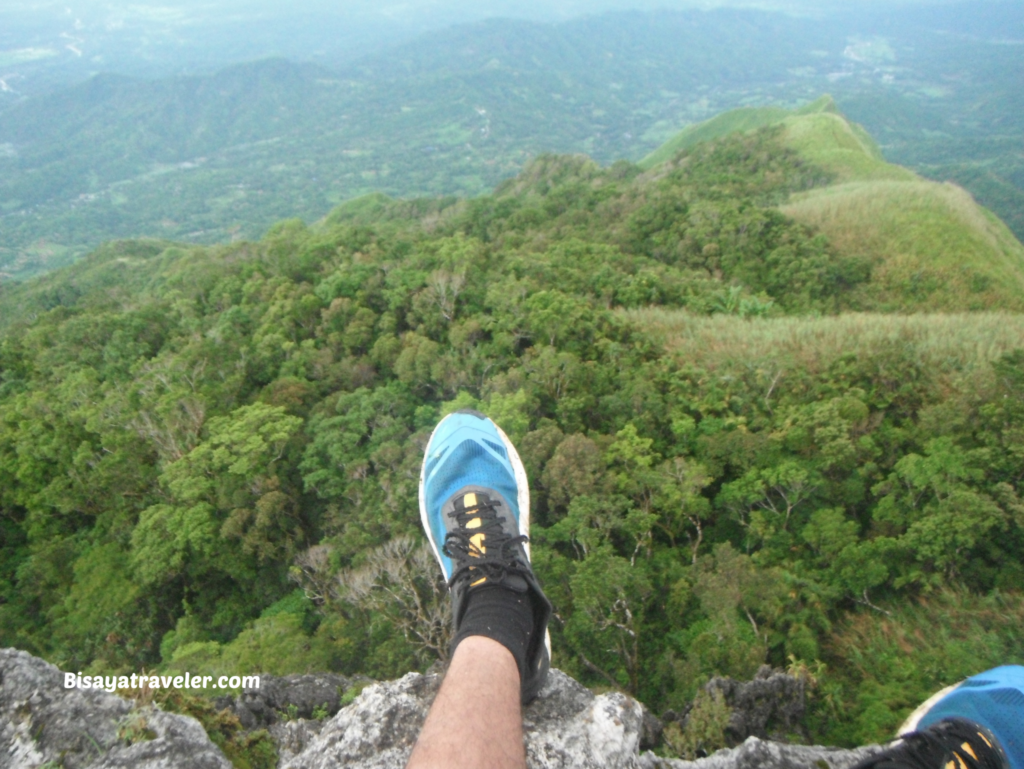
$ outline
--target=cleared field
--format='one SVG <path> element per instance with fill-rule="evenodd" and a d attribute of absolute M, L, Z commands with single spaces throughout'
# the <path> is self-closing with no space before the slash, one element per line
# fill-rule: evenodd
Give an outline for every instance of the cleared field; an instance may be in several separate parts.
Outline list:
<path fill-rule="evenodd" d="M 812 373 L 821 370 L 843 355 L 865 355 L 896 346 L 930 370 L 951 373 L 966 373 L 984 366 L 1007 352 L 1024 347 L 1024 314 L 1004 313 L 915 314 L 907 315 L 852 313 L 826 317 L 789 317 L 765 319 L 744 319 L 729 315 L 699 316 L 680 310 L 647 308 L 621 311 L 623 318 L 661 339 L 667 351 L 698 367 L 710 370 L 768 363 L 774 366 L 798 366 Z"/>

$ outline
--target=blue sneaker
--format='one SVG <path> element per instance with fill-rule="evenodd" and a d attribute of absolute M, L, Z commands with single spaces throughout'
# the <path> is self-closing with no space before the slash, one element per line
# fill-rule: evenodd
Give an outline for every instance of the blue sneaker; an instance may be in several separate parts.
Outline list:
<path fill-rule="evenodd" d="M 523 703 L 533 699 L 544 683 L 550 664 L 550 642 L 547 629 L 552 607 L 531 570 L 529 544 L 529 490 L 525 470 L 515 448 L 501 429 L 479 411 L 463 410 L 445 417 L 434 429 L 426 449 L 420 478 L 419 497 L 422 524 L 451 591 L 456 634 L 464 616 L 469 590 L 485 585 L 500 585 L 520 593 L 530 593 L 535 627 L 527 654 L 527 664 L 521 685 Z"/>
<path fill-rule="evenodd" d="M 941 691 L 918 708 L 901 730 L 900 741 L 890 748 L 860 763 L 854 769 L 1015 769 L 1024 769 L 1024 667 L 1011 665 L 998 667 L 967 679 L 958 685 Z"/>

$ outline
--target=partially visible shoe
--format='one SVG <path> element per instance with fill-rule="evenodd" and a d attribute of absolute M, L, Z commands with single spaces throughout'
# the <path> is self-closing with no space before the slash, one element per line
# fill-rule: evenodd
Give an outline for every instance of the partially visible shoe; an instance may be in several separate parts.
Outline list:
<path fill-rule="evenodd" d="M 458 634 L 471 591 L 484 586 L 501 586 L 518 593 L 529 594 L 534 627 L 521 677 L 522 702 L 532 701 L 544 684 L 550 665 L 550 641 L 547 628 L 552 608 L 531 568 L 529 545 L 529 490 L 525 469 L 511 441 L 496 424 L 478 411 L 464 410 L 448 415 L 436 426 L 427 445 L 420 477 L 419 499 L 422 524 L 452 593 L 454 626 Z"/>
<path fill-rule="evenodd" d="M 1024 666 L 1003 666 L 982 673 L 940 692 L 916 711 L 901 731 L 900 739 L 889 748 L 857 764 L 853 769 L 1024 769 Z"/>

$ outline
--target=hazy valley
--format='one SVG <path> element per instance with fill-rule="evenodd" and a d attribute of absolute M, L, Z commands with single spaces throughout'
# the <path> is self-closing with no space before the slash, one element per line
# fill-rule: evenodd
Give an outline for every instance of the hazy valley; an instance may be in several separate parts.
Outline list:
<path fill-rule="evenodd" d="M 436 32 L 340 69 L 275 60 L 235 66 L 214 73 L 146 82 L 107 74 L 54 93 L 12 103 L 0 116 L 0 259 L 7 274 L 21 277 L 67 262 L 105 239 L 143 235 L 207 243 L 257 237 L 280 217 L 318 218 L 340 202 L 374 190 L 394 195 L 481 195 L 541 152 L 582 152 L 605 164 L 620 158 L 639 160 L 681 128 L 738 105 L 799 105 L 831 92 L 843 112 L 878 138 L 886 157 L 938 179 L 954 179 L 999 214 L 1020 237 L 1024 180 L 1019 149 L 1024 130 L 1019 84 L 1024 78 L 1017 37 L 1024 40 L 1024 20 L 1019 6 L 996 4 L 965 27 L 954 7 L 906 10 L 858 21 L 840 15 L 812 18 L 734 10 L 611 14 L 555 24 L 487 21 Z"/>

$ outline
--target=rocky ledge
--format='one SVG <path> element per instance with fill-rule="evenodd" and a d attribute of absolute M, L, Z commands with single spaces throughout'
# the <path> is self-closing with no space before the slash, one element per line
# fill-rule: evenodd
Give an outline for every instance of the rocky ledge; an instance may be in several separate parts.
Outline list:
<path fill-rule="evenodd" d="M 20 650 L 0 649 L 0 769 L 99 769 L 129 767 L 140 769 L 230 769 L 231 764 L 194 719 L 139 704 L 102 691 L 63 689 L 63 674 L 55 667 Z M 249 691 L 233 702 L 220 702 L 256 725 L 268 729 L 278 745 L 280 769 L 334 769 L 341 766 L 357 769 L 402 769 L 442 678 L 412 673 L 398 680 L 368 685 L 343 709 L 338 694 L 349 682 L 341 677 L 309 676 L 275 679 L 259 693 Z M 692 762 L 659 758 L 649 751 L 641 752 L 641 740 L 658 726 L 638 702 L 618 692 L 596 695 L 560 671 L 553 671 L 538 699 L 523 711 L 530 769 L 749 769 L 846 769 L 876 747 L 851 750 L 789 745 L 751 736 L 738 746 Z M 316 711 L 333 715 L 320 721 L 308 718 Z M 280 712 L 291 713 L 287 721 L 274 715 Z"/>
<path fill-rule="evenodd" d="M 217 746 L 211 742 L 200 724 L 192 718 L 165 712 L 151 706 L 139 708 L 133 702 L 99 690 L 64 689 L 63 674 L 54 666 L 25 652 L 12 649 L 0 649 L 0 769 L 174 769 L 188 767 L 199 769 L 231 769 L 231 765 Z"/>

